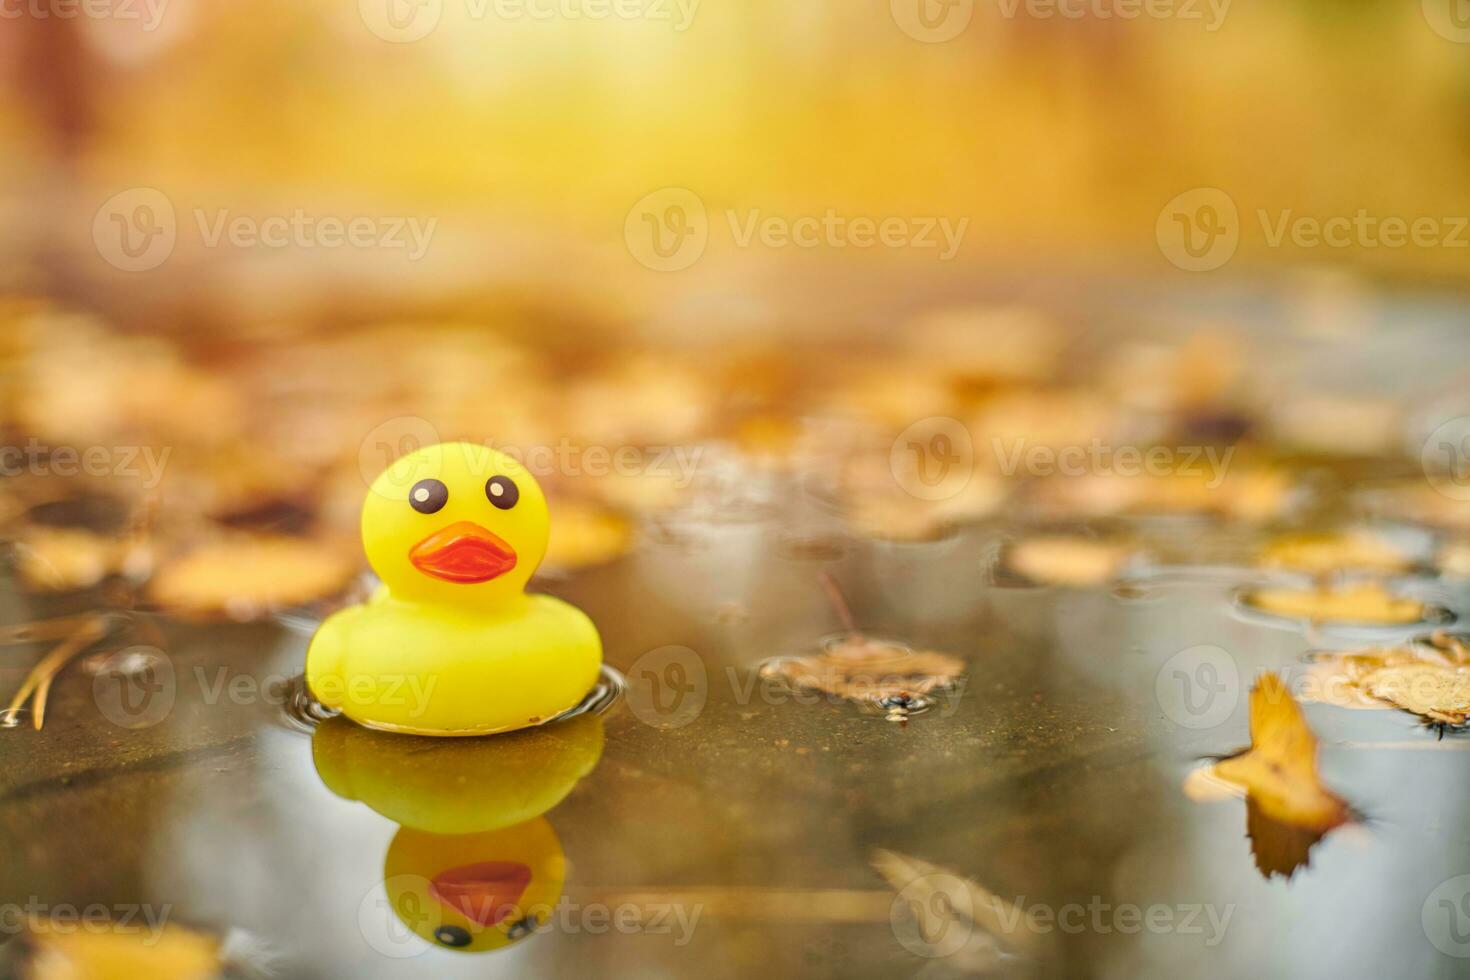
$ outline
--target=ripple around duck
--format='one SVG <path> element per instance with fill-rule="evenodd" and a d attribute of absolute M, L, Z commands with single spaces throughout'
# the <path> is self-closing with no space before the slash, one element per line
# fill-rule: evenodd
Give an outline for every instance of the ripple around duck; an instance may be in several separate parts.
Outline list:
<path fill-rule="evenodd" d="M 304 673 L 293 677 L 286 683 L 278 721 L 288 729 L 306 734 L 311 734 L 322 721 L 339 716 L 341 712 L 326 707 L 313 697 L 306 683 Z M 626 689 L 626 680 L 620 671 L 604 663 L 600 669 L 598 680 L 579 703 L 548 719 L 544 724 L 550 724 L 589 713 L 602 714 L 611 709 L 622 697 Z M 4 720 L 0 717 L 0 727 L 4 727 Z"/>

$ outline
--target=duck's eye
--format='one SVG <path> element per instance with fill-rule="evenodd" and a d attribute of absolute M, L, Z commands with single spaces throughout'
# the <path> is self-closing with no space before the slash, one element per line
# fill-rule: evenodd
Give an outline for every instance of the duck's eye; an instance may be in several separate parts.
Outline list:
<path fill-rule="evenodd" d="M 442 925 L 434 930 L 434 938 L 443 945 L 456 948 L 468 946 L 472 940 L 468 931 L 461 927 L 453 925 Z"/>
<path fill-rule="evenodd" d="M 499 509 L 508 510 L 515 506 L 519 498 L 519 490 L 515 483 L 506 476 L 496 476 L 489 479 L 486 484 L 486 493 L 490 502 Z"/>
<path fill-rule="evenodd" d="M 532 914 L 524 917 L 511 925 L 507 931 L 508 939 L 517 940 L 537 930 L 541 924 L 540 916 Z"/>
<path fill-rule="evenodd" d="M 414 484 L 409 493 L 408 497 L 410 505 L 417 511 L 424 514 L 432 514 L 443 508 L 447 502 L 448 492 L 446 485 L 437 479 L 425 479 Z"/>

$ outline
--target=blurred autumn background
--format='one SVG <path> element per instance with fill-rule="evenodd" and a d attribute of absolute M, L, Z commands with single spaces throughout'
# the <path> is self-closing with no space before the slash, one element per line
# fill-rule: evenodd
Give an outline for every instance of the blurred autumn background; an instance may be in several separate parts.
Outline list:
<path fill-rule="evenodd" d="M 402 449 L 448 438 L 597 453 L 603 470 L 558 458 L 540 473 L 559 509 L 551 565 L 565 570 L 606 562 L 632 547 L 628 517 L 737 496 L 796 499 L 776 478 L 819 475 L 847 499 L 846 519 L 877 537 L 929 538 L 1001 512 L 1034 469 L 1003 459 L 1002 437 L 1041 447 L 1239 446 L 1228 492 L 1183 471 L 1157 481 L 1079 483 L 1088 514 L 1157 507 L 1278 517 L 1289 511 L 1294 478 L 1250 468 L 1288 452 L 1340 455 L 1443 469 L 1426 434 L 1465 412 L 1454 293 L 1468 270 L 1470 27 L 1451 0 L 1257 3 L 1222 0 L 829 0 L 798 4 L 712 0 L 0 0 L 0 293 L 0 408 L 30 476 L 65 476 L 53 456 L 94 449 L 103 492 L 126 498 L 107 531 L 150 548 L 117 552 L 110 537 L 55 535 L 35 510 L 87 480 L 8 480 L 35 584 L 51 589 L 86 588 L 116 573 L 147 581 L 159 554 L 242 529 L 333 536 L 330 564 L 308 575 L 321 549 L 247 537 L 150 586 L 165 604 L 246 618 L 330 593 L 361 563 L 354 537 L 363 486 Z M 939 420 L 919 442 L 974 447 L 953 494 L 938 499 L 904 486 L 888 452 L 901 434 Z M 241 599 L 243 561 L 257 562 L 262 593 Z M 146 472 L 121 461 L 140 446 L 155 453 Z M 669 448 L 688 452 L 687 468 L 659 471 Z M 636 465 L 608 471 L 614 452 L 631 452 Z M 302 574 L 300 589 L 282 586 L 280 566 Z"/>
<path fill-rule="evenodd" d="M 334 291 L 360 302 L 461 294 L 466 289 L 540 289 L 642 317 L 674 307 L 719 321 L 760 319 L 760 297 L 820 273 L 830 261 L 883 262 L 937 281 L 1005 268 L 1029 273 L 1096 269 L 1201 284 L 1162 255 L 1155 225 L 1171 198 L 1197 187 L 1221 188 L 1240 209 L 1240 252 L 1218 277 L 1334 265 L 1401 280 L 1460 280 L 1467 270 L 1464 246 L 1271 244 L 1255 212 L 1437 219 L 1469 214 L 1470 61 L 1453 0 L 1230 2 L 1223 0 L 1017 0 L 1013 2 L 640 0 L 595 17 L 574 0 L 264 0 L 248 4 L 189 0 L 92 0 L 102 16 L 37 16 L 56 0 L 24 0 L 0 24 L 1 219 L 7 285 L 54 292 L 146 289 L 154 304 L 178 290 L 244 321 L 286 316 Z M 396 251 L 203 248 L 193 213 L 266 214 L 414 216 L 437 223 L 426 261 Z M 950 262 L 925 249 L 735 247 L 721 217 L 730 208 L 742 214 L 940 217 L 969 222 Z M 92 220 L 109 197 L 139 186 L 161 190 L 179 211 L 179 243 L 166 264 L 145 276 L 97 261 Z M 630 261 L 623 234 L 630 207 L 665 186 L 691 189 L 713 215 L 708 255 L 675 276 Z"/>

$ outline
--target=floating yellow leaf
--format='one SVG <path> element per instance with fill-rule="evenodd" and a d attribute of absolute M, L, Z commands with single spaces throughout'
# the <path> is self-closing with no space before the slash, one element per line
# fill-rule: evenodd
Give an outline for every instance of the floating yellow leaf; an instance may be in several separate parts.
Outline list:
<path fill-rule="evenodd" d="M 1425 603 L 1417 599 L 1392 593 L 1376 582 L 1360 582 L 1336 588 L 1324 587 L 1308 589 L 1286 588 L 1263 588 L 1250 591 L 1244 597 L 1248 605 L 1275 615 L 1318 622 L 1357 623 L 1388 625 L 1423 622 L 1429 610 Z"/>
<path fill-rule="evenodd" d="M 276 537 L 240 535 L 209 543 L 176 560 L 165 563 L 150 582 L 148 596 L 170 612 L 181 616 L 210 618 L 220 616 L 238 620 L 256 619 L 277 610 L 327 598 L 347 587 L 358 565 L 352 553 L 327 541 Z"/>
<path fill-rule="evenodd" d="M 1101 541 L 1074 535 L 1039 535 L 1021 540 L 1009 549 L 1006 558 L 1007 569 L 1038 583 L 1080 587 L 1104 585 L 1115 579 L 1133 552 L 1128 546 L 1120 543 Z"/>
<path fill-rule="evenodd" d="M 1323 832 L 1351 819 L 1347 805 L 1321 783 L 1317 768 L 1317 742 L 1300 708 L 1279 676 L 1270 672 L 1259 679 L 1250 696 L 1250 750 L 1215 764 L 1215 776 L 1245 788 L 1248 798 L 1265 817 L 1296 826 Z"/>
<path fill-rule="evenodd" d="M 1263 674 L 1250 695 L 1251 746 L 1247 751 L 1217 763 L 1203 773 L 1186 781 L 1186 793 L 1199 800 L 1219 796 L 1231 786 L 1239 787 L 1246 797 L 1247 831 L 1256 865 L 1267 878 L 1278 873 L 1288 877 L 1307 862 L 1310 848 L 1330 830 L 1352 819 L 1348 805 L 1323 785 L 1316 766 L 1317 742 L 1300 708 L 1277 674 Z"/>
<path fill-rule="evenodd" d="M 1322 574 L 1351 569 L 1385 572 L 1403 571 L 1412 565 L 1411 558 L 1385 538 L 1364 531 L 1355 530 L 1287 534 L 1272 539 L 1261 550 L 1259 559 L 1262 566 L 1297 570 L 1318 574 Z"/>

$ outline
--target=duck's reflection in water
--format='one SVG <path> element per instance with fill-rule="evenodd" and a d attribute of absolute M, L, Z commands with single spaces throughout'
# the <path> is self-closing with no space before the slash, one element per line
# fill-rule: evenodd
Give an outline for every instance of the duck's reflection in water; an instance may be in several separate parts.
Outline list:
<path fill-rule="evenodd" d="M 361 802 L 400 825 L 387 850 L 383 871 L 387 915 L 359 917 L 363 929 L 382 929 L 378 941 L 395 945 L 422 941 L 464 953 L 500 949 L 532 934 L 549 921 L 563 890 L 566 864 L 559 838 L 544 815 L 564 799 L 581 779 L 596 767 L 603 749 L 602 719 L 595 715 L 584 715 L 552 726 L 488 738 L 442 740 L 391 735 L 367 730 L 339 717 L 322 723 L 313 736 L 313 759 L 323 781 L 336 795 Z"/>

